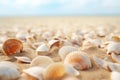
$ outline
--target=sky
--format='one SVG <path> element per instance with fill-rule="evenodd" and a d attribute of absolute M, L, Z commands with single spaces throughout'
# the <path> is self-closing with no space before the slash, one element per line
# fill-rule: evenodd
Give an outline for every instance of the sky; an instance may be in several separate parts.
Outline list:
<path fill-rule="evenodd" d="M 55 16 L 60 15 L 61 17 L 61 15 L 65 16 L 64 15 L 68 16 L 70 15 L 74 16 L 79 15 L 120 15 L 120 0 L 0 0 L 0 16 L 33 16 L 40 15 L 44 16 L 48 15 L 46 16 L 52 16 L 50 15 Z"/>

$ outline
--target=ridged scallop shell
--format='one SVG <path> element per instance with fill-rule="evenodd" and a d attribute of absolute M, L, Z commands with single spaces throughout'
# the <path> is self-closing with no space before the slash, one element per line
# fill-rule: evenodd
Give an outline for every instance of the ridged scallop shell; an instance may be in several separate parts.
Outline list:
<path fill-rule="evenodd" d="M 34 58 L 31 62 L 31 66 L 37 66 L 46 67 L 52 63 L 53 63 L 53 61 L 50 57 L 46 56 L 38 56 Z"/>
<path fill-rule="evenodd" d="M 54 63 L 53 63 L 49 65 L 46 69 L 44 73 L 44 75 L 43 75 L 45 80 L 57 80 L 61 78 L 67 74 L 70 75 L 78 76 L 79 74 L 79 72 L 70 65 L 68 65 L 58 62 Z"/>
<path fill-rule="evenodd" d="M 43 80 L 42 73 L 43 75 L 44 69 L 45 68 L 37 67 L 30 67 L 30 68 L 23 70 L 23 76 L 22 77 L 26 80 Z"/>
<path fill-rule="evenodd" d="M 23 44 L 20 40 L 16 39 L 9 39 L 7 40 L 3 43 L 2 50 L 5 55 L 9 56 L 10 55 L 14 55 L 14 54 L 22 51 L 23 49 Z"/>
<path fill-rule="evenodd" d="M 15 56 L 15 58 L 16 58 L 18 62 L 25 63 L 30 63 L 31 61 L 31 59 L 27 57 L 23 56 L 24 57 L 19 57 Z"/>
<path fill-rule="evenodd" d="M 120 80 L 120 72 L 113 71 L 112 73 L 111 71 L 111 80 Z"/>
<path fill-rule="evenodd" d="M 64 60 L 66 56 L 67 55 L 71 52 L 79 50 L 77 48 L 70 46 L 64 46 L 60 48 L 58 53 L 61 59 Z"/>
<path fill-rule="evenodd" d="M 65 64 L 69 64 L 73 66 L 78 69 L 82 70 L 91 68 L 92 66 L 90 59 L 87 55 L 86 53 L 79 51 L 75 51 L 70 53 L 66 56 L 66 57 L 64 61 Z"/>
<path fill-rule="evenodd" d="M 17 66 L 14 64 L 10 62 L 4 61 L 6 62 L 0 62 L 0 80 L 14 80 L 18 78 L 19 76 L 20 78 L 20 73 Z"/>
<path fill-rule="evenodd" d="M 107 54 L 113 53 L 120 54 L 120 43 L 113 42 L 109 44 L 108 43 L 107 50 Z"/>
<path fill-rule="evenodd" d="M 40 55 L 46 55 L 50 53 L 48 53 L 49 51 L 49 47 L 45 44 L 43 44 L 39 46 L 36 50 L 37 54 Z"/>
<path fill-rule="evenodd" d="M 113 53 L 112 52 L 111 56 L 113 60 L 119 63 L 120 63 L 120 55 Z"/>

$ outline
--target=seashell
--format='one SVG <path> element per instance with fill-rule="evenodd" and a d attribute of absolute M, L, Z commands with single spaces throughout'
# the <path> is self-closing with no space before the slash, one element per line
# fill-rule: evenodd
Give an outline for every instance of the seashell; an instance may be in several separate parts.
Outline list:
<path fill-rule="evenodd" d="M 57 80 L 61 78 L 65 75 L 68 74 L 68 75 L 72 75 L 76 76 L 79 75 L 79 72 L 72 67 L 73 66 L 68 65 L 58 62 L 54 63 L 53 63 L 48 66 L 45 71 L 43 75 L 45 80 Z"/>
<path fill-rule="evenodd" d="M 36 50 L 37 54 L 40 55 L 46 55 L 50 53 L 48 53 L 49 51 L 49 47 L 45 44 L 43 44 L 39 46 Z"/>
<path fill-rule="evenodd" d="M 60 45 L 60 41 L 58 40 L 50 40 L 48 43 L 50 48 L 52 48 L 54 46 L 59 47 Z"/>
<path fill-rule="evenodd" d="M 79 51 L 75 51 L 70 53 L 66 56 L 66 57 L 64 61 L 65 64 L 69 64 L 73 66 L 78 69 L 83 70 L 91 68 L 92 66 L 90 59 L 87 55 L 86 53 Z"/>
<path fill-rule="evenodd" d="M 98 36 L 101 37 L 105 37 L 107 33 L 106 32 L 104 28 L 98 28 L 97 33 Z"/>
<path fill-rule="evenodd" d="M 84 35 L 84 39 L 87 39 L 85 40 L 90 39 L 96 38 L 95 37 L 95 32 L 93 31 L 89 32 L 88 33 Z"/>
<path fill-rule="evenodd" d="M 116 71 L 120 72 L 120 64 L 116 63 L 108 63 L 108 69 L 111 71 Z"/>
<path fill-rule="evenodd" d="M 40 67 L 33 67 L 23 70 L 23 72 L 22 76 L 24 79 L 25 80 L 43 80 L 43 79 L 42 75 L 45 69 Z"/>
<path fill-rule="evenodd" d="M 111 80 L 120 80 L 120 72 L 113 71 L 112 73 L 111 71 Z"/>
<path fill-rule="evenodd" d="M 16 58 L 18 62 L 23 63 L 30 63 L 31 61 L 31 59 L 27 57 L 19 57 L 15 56 L 15 58 Z"/>
<path fill-rule="evenodd" d="M 26 41 L 24 40 L 26 40 L 26 36 L 30 35 L 26 32 L 18 32 L 15 37 L 18 39 Z"/>
<path fill-rule="evenodd" d="M 7 56 L 13 55 L 17 53 L 22 51 L 23 49 L 23 44 L 20 40 L 16 39 L 10 39 L 6 40 L 3 44 L 2 49 L 3 53 Z"/>
<path fill-rule="evenodd" d="M 77 48 L 70 46 L 64 46 L 60 48 L 58 53 L 61 59 L 64 60 L 66 56 L 67 55 L 71 52 L 79 50 Z"/>
<path fill-rule="evenodd" d="M 113 34 L 112 39 L 113 41 L 120 42 L 120 36 L 114 35 Z"/>
<path fill-rule="evenodd" d="M 4 61 L 6 62 L 2 61 L 4 62 L 0 62 L 0 80 L 14 80 L 20 77 L 20 73 L 17 66 L 11 62 Z"/>
<path fill-rule="evenodd" d="M 79 80 L 77 77 L 70 75 L 67 76 L 62 79 L 63 80 Z"/>
<path fill-rule="evenodd" d="M 37 66 L 46 67 L 52 63 L 53 63 L 53 61 L 50 57 L 46 56 L 38 56 L 34 58 L 31 62 L 31 66 Z"/>
<path fill-rule="evenodd" d="M 95 56 L 93 56 L 93 59 L 96 65 L 98 65 L 98 66 L 107 70 L 108 70 L 108 63 L 110 63 L 106 61 L 99 58 Z"/>
<path fill-rule="evenodd" d="M 113 53 L 112 52 L 111 56 L 113 60 L 119 63 L 120 63 L 120 55 Z"/>
<path fill-rule="evenodd" d="M 113 53 L 120 54 L 120 44 L 115 42 L 111 42 L 113 43 L 108 44 L 107 49 L 107 54 Z"/>

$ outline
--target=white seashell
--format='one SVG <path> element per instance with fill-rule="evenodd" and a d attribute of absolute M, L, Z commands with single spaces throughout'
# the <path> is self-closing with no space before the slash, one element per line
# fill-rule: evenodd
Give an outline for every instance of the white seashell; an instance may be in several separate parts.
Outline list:
<path fill-rule="evenodd" d="M 98 36 L 101 37 L 105 37 L 107 33 L 106 32 L 104 28 L 98 28 L 97 33 Z"/>
<path fill-rule="evenodd" d="M 0 80 L 14 80 L 18 78 L 19 76 L 20 78 L 20 72 L 18 71 L 18 67 L 14 64 L 10 62 L 6 62 L 8 61 L 4 62 L 0 62 Z"/>
<path fill-rule="evenodd" d="M 120 64 L 116 63 L 108 63 L 108 67 L 110 71 L 116 71 L 120 72 Z"/>
<path fill-rule="evenodd" d="M 111 80 L 120 80 L 120 72 L 113 71 L 112 73 L 111 71 Z"/>
<path fill-rule="evenodd" d="M 31 61 L 31 59 L 27 57 L 19 57 L 15 56 L 15 58 L 16 58 L 18 62 L 25 63 L 30 63 Z"/>
<path fill-rule="evenodd" d="M 79 51 L 75 51 L 70 53 L 66 56 L 66 57 L 64 61 L 65 64 L 69 64 L 73 66 L 78 69 L 83 70 L 91 68 L 92 66 L 90 59 L 87 55 L 86 53 Z"/>
<path fill-rule="evenodd" d="M 57 80 L 61 78 L 67 74 L 70 75 L 78 76 L 80 73 L 72 67 L 73 66 L 68 65 L 58 62 L 54 63 L 53 63 L 48 66 L 45 71 L 43 75 L 45 80 Z"/>
<path fill-rule="evenodd" d="M 17 39 L 26 40 L 26 36 L 30 35 L 29 34 L 25 32 L 18 32 L 16 35 L 16 37 Z"/>
<path fill-rule="evenodd" d="M 37 66 L 46 67 L 52 63 L 54 62 L 50 57 L 46 56 L 38 56 L 34 58 L 31 62 L 31 66 Z"/>
<path fill-rule="evenodd" d="M 120 44 L 115 42 L 111 42 L 113 43 L 108 44 L 107 49 L 107 54 L 113 53 L 120 54 Z"/>
<path fill-rule="evenodd" d="M 113 53 L 112 52 L 111 56 L 113 60 L 119 63 L 120 63 L 120 55 Z"/>
<path fill-rule="evenodd" d="M 23 74 L 23 78 L 25 78 L 25 80 L 43 80 L 43 79 L 42 75 L 45 69 L 40 67 L 33 67 L 23 70 L 24 76 Z"/>
<path fill-rule="evenodd" d="M 60 48 L 58 53 L 61 59 L 64 60 L 65 58 L 70 52 L 77 51 L 78 49 L 74 47 L 70 46 L 64 46 Z"/>
<path fill-rule="evenodd" d="M 49 51 L 49 47 L 45 44 L 43 44 L 39 46 L 36 50 L 37 54 L 42 55 L 47 55 Z"/>
<path fill-rule="evenodd" d="M 87 39 L 91 39 L 95 38 L 95 32 L 93 31 L 90 32 L 84 35 L 84 38 Z"/>
<path fill-rule="evenodd" d="M 107 70 L 108 70 L 108 63 L 110 63 L 106 61 L 96 57 L 97 56 L 93 56 L 93 59 L 96 65 L 98 65 L 98 66 Z"/>

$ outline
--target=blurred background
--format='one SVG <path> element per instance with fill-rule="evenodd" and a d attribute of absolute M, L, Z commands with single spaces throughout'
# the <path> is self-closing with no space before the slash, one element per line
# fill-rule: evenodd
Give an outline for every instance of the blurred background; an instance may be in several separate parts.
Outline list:
<path fill-rule="evenodd" d="M 113 16 L 120 15 L 120 0 L 0 0 L 0 16 L 82 16 L 80 15 L 84 16 L 89 15 L 89 16 L 94 15 L 92 16 L 96 15 L 94 16 L 99 15 L 105 16 L 109 16 L 111 15 Z"/>

